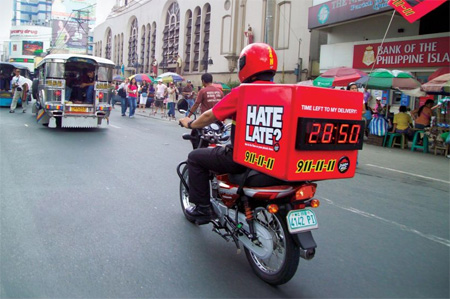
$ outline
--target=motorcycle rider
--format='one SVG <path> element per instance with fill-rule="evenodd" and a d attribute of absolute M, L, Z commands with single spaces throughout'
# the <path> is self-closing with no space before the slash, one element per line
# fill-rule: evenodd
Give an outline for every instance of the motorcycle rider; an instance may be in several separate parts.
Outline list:
<path fill-rule="evenodd" d="M 207 224 L 213 217 L 213 213 L 210 202 L 209 183 L 209 171 L 213 171 L 219 173 L 241 173 L 245 171 L 246 167 L 233 161 L 233 150 L 235 123 L 237 108 L 239 97 L 239 87 L 233 89 L 233 90 L 212 108 L 208 110 L 195 120 L 186 117 L 180 120 L 180 124 L 185 127 L 191 129 L 202 128 L 218 120 L 224 121 L 227 118 L 232 118 L 232 123 L 231 136 L 232 144 L 225 147 L 219 146 L 212 148 L 201 148 L 193 150 L 188 157 L 187 165 L 189 173 L 189 201 L 195 205 L 186 209 L 187 216 L 191 221 L 195 220 L 199 224 Z M 244 48 L 241 53 L 238 61 L 239 69 L 238 76 L 241 83 L 262 84 L 270 83 L 276 73 L 277 67 L 277 56 L 274 50 L 270 45 L 263 43 L 252 43 Z"/>

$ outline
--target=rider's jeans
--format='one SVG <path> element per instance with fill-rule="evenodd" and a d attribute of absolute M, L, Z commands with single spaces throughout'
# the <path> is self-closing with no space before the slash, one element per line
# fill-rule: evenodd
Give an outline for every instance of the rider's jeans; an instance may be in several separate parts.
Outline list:
<path fill-rule="evenodd" d="M 189 154 L 188 159 L 189 183 L 189 201 L 195 204 L 208 205 L 210 202 L 209 171 L 213 171 L 217 173 L 241 173 L 245 171 L 245 167 L 233 161 L 233 152 L 231 149 L 220 146 L 212 148 L 201 148 L 194 150 Z"/>

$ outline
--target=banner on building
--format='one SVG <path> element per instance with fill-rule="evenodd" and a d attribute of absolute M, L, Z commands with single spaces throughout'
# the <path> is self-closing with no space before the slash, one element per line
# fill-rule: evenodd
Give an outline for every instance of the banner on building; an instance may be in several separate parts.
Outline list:
<path fill-rule="evenodd" d="M 405 18 L 408 22 L 412 23 L 419 19 L 442 4 L 449 0 L 389 0 L 388 4 L 391 6 Z"/>
<path fill-rule="evenodd" d="M 363 44 L 354 46 L 353 64 L 353 68 L 364 69 L 371 68 L 375 62 L 375 68 L 394 68 L 417 67 L 431 67 L 446 66 L 450 64 L 450 37 L 442 37 L 436 38 L 412 40 L 405 41 L 389 42 L 384 43 L 382 47 L 380 43 Z"/>
<path fill-rule="evenodd" d="M 331 1 L 328 1 L 321 4 L 310 7 L 308 14 L 308 28 L 312 29 L 330 25 L 376 14 L 388 11 L 392 11 L 392 7 L 388 6 L 388 0 L 360 0 L 356 1 L 335 0 Z"/>
<path fill-rule="evenodd" d="M 86 23 L 80 23 L 73 21 L 54 20 L 52 26 L 53 30 L 52 33 L 53 49 L 57 50 L 63 50 L 67 51 L 71 53 L 86 53 L 87 44 L 88 36 L 88 28 Z"/>

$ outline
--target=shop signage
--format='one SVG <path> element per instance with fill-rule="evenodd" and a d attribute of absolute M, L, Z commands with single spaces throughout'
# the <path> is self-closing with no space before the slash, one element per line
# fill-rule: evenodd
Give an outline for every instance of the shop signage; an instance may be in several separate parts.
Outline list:
<path fill-rule="evenodd" d="M 10 57 L 9 62 L 13 62 L 28 63 L 33 63 L 34 61 L 34 59 L 30 58 L 11 58 Z"/>
<path fill-rule="evenodd" d="M 387 11 L 393 10 L 393 8 L 388 5 L 388 0 L 333 0 L 309 8 L 308 21 L 308 28 L 312 29 L 350 20 L 376 14 Z"/>
<path fill-rule="evenodd" d="M 412 23 L 425 15 L 447 1 L 449 0 L 389 0 L 388 4 L 394 8 L 398 12 L 409 22 Z"/>
<path fill-rule="evenodd" d="M 375 62 L 375 68 L 394 68 L 417 67 L 425 67 L 446 66 L 450 64 L 450 51 L 449 49 L 450 37 L 443 37 L 439 38 L 423 39 L 414 40 L 391 42 L 384 43 L 382 47 L 380 43 L 354 45 L 353 68 L 365 69 L 372 68 Z"/>

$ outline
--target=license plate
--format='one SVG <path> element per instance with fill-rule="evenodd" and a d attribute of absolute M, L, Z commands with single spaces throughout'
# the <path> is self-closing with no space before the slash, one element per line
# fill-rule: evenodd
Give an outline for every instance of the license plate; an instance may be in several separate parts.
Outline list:
<path fill-rule="evenodd" d="M 288 228 L 290 233 L 297 233 L 305 231 L 313 230 L 318 228 L 318 224 L 317 219 L 315 214 L 312 210 L 308 209 L 304 209 L 300 210 L 294 210 L 290 211 L 286 217 L 287 219 Z"/>
<path fill-rule="evenodd" d="M 85 107 L 71 107 L 71 112 L 87 112 L 87 108 Z"/>

